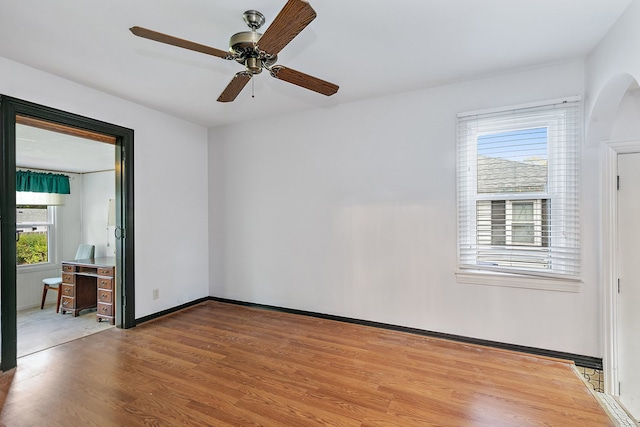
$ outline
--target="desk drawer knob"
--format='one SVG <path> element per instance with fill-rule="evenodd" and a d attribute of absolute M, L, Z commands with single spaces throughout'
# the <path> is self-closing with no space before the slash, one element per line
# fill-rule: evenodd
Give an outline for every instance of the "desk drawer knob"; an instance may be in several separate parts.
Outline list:
<path fill-rule="evenodd" d="M 105 312 L 107 312 L 107 308 L 106 307 L 102 307 L 102 311 Z"/>
<path fill-rule="evenodd" d="M 63 301 L 62 305 L 67 306 L 69 302 L 70 301 L 64 300 L 66 301 Z"/>

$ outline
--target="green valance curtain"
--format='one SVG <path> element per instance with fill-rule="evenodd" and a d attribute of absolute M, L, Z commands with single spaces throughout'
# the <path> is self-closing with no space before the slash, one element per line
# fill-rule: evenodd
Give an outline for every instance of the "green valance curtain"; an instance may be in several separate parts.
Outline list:
<path fill-rule="evenodd" d="M 70 188 L 69 177 L 65 175 L 59 174 L 48 173 L 28 171 L 16 171 L 16 191 L 21 192 L 51 193 L 64 194 L 70 194 Z"/>

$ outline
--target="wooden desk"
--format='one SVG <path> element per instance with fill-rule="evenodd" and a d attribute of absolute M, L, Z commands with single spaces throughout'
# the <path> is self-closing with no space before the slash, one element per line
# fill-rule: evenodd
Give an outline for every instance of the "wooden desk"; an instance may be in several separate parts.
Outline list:
<path fill-rule="evenodd" d="M 111 324 L 115 324 L 114 283 L 115 258 L 97 258 L 81 260 L 67 261 L 62 262 L 61 307 L 62 314 L 71 311 L 76 318 L 81 310 L 97 307 L 97 321 L 108 320 Z"/>

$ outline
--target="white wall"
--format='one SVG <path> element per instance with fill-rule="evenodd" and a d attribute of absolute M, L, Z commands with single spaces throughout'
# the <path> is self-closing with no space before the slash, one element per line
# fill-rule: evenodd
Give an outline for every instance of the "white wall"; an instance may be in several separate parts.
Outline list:
<path fill-rule="evenodd" d="M 133 129 L 135 133 L 134 151 L 135 231 L 135 258 L 136 317 L 141 317 L 208 295 L 208 253 L 207 128 L 175 118 L 11 61 L 0 57 L 0 93 L 45 105 Z M 152 289 L 160 289 L 160 299 L 152 300 Z"/>
<path fill-rule="evenodd" d="M 621 74 L 630 74 L 636 81 L 640 81 L 640 26 L 637 25 L 640 19 L 640 0 L 633 0 L 627 9 L 608 33 L 589 56 L 586 61 L 587 71 L 587 91 L 588 95 L 587 110 L 587 119 L 593 120 L 592 114 L 593 108 L 609 82 Z M 602 138 L 608 138 L 610 135 L 602 135 Z"/>
<path fill-rule="evenodd" d="M 95 257 L 115 257 L 115 244 L 113 232 L 113 227 L 107 230 L 108 211 L 109 199 L 115 199 L 115 171 L 105 171 L 100 172 L 83 174 L 84 188 L 82 203 L 83 227 L 83 234 L 82 232 L 83 243 L 95 245 Z"/>
<path fill-rule="evenodd" d="M 209 274 L 209 295 L 215 296 L 217 288 L 226 281 L 224 275 L 225 233 L 224 204 L 226 203 L 224 195 L 224 175 L 225 175 L 223 143 L 218 140 L 217 132 L 209 132 L 209 155 L 208 159 L 209 171 Z"/>
<path fill-rule="evenodd" d="M 589 56 L 586 61 L 587 73 L 587 89 L 589 96 L 588 110 L 590 114 L 587 118 L 591 126 L 605 129 L 607 131 L 590 140 L 591 144 L 596 145 L 607 140 L 618 141 L 640 139 L 640 122 L 638 114 L 640 110 L 640 91 L 637 85 L 640 80 L 640 28 L 637 24 L 640 20 L 640 0 L 634 0 L 610 31 Z M 617 98 L 609 102 L 606 106 L 609 111 L 593 111 L 595 105 L 607 97 L 612 88 L 616 90 Z M 613 86 L 612 82 L 622 81 L 623 86 L 619 88 Z M 598 122 L 607 121 L 604 125 Z M 627 75 L 627 79 L 620 78 Z M 597 115 L 602 112 L 602 116 Z"/>
<path fill-rule="evenodd" d="M 640 140 L 640 89 L 634 89 L 626 92 L 622 99 L 613 124 L 610 139 L 616 141 Z"/>
<path fill-rule="evenodd" d="M 251 125 L 261 130 L 262 138 L 246 138 L 246 127 L 238 125 L 210 129 L 210 164 L 223 165 L 221 174 L 210 173 L 210 198 L 222 198 L 222 204 L 213 207 L 211 228 L 223 223 L 223 232 L 210 242 L 211 252 L 224 243 L 223 278 L 211 275 L 211 293 L 215 296 L 388 323 L 453 334 L 593 356 L 600 356 L 597 235 L 585 228 L 583 235 L 583 291 L 575 293 L 463 284 L 456 283 L 456 114 L 460 112 L 584 94 L 584 62 L 578 60 L 456 84 L 317 110 L 275 117 Z M 588 226 L 597 220 L 595 204 L 588 202 L 583 216 Z M 585 177 L 585 192 L 598 179 Z"/>

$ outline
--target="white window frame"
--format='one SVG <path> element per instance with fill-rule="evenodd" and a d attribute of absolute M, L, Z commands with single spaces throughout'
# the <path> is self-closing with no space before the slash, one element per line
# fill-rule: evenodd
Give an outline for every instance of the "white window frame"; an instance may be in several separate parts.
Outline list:
<path fill-rule="evenodd" d="M 558 159 L 570 151 L 577 155 L 581 139 L 576 140 L 576 147 L 567 145 L 563 136 L 567 129 L 563 109 L 534 109 L 564 102 L 580 102 L 579 96 L 565 99 L 498 109 L 459 114 L 459 119 L 469 116 L 482 115 L 478 121 L 466 121 L 463 128 L 458 128 L 458 210 L 458 270 L 456 274 L 459 282 L 490 285 L 509 286 L 579 292 L 581 280 L 579 275 L 571 274 L 554 266 L 547 270 L 536 271 L 528 269 L 509 268 L 493 265 L 484 265 L 478 262 L 478 255 L 468 255 L 474 251 L 468 251 L 463 255 L 463 248 L 471 248 L 477 246 L 477 200 L 503 200 L 512 202 L 519 200 L 540 200 L 545 199 L 554 204 L 553 214 L 547 218 L 553 226 L 551 249 L 575 242 L 569 242 L 562 231 L 571 220 L 566 220 L 567 204 L 563 194 L 569 178 L 563 173 L 564 165 Z M 545 192 L 477 194 L 477 139 L 484 134 L 489 134 L 533 128 L 547 128 L 547 160 L 548 176 L 547 187 Z M 491 114 L 533 107 L 525 118 L 513 118 L 508 129 L 491 128 Z M 485 132 L 481 131 L 488 123 L 491 130 Z"/>
<path fill-rule="evenodd" d="M 512 246 L 516 245 L 536 247 L 542 247 L 542 199 L 532 199 L 528 200 L 505 200 L 505 229 L 506 245 Z M 533 242 L 514 242 L 513 237 L 514 236 L 513 229 L 513 225 L 529 225 L 533 226 Z M 513 207 L 514 203 L 524 203 L 531 204 L 532 210 L 532 215 L 531 220 L 525 221 L 518 221 L 514 220 Z"/>
<path fill-rule="evenodd" d="M 17 265 L 18 271 L 33 271 L 50 269 L 58 264 L 58 250 L 57 227 L 58 211 L 57 206 L 47 206 L 47 222 L 19 223 L 16 224 L 16 228 L 39 227 L 44 226 L 48 228 L 47 235 L 48 259 L 49 261 L 35 264 L 27 264 Z"/>

